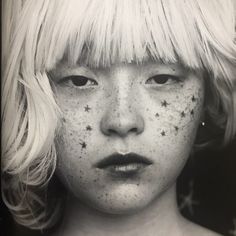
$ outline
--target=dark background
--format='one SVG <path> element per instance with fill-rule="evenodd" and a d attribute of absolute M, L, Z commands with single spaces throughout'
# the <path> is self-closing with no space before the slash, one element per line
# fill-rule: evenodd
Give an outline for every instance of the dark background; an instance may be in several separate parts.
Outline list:
<path fill-rule="evenodd" d="M 208 148 L 203 151 L 198 151 L 195 155 L 191 157 L 186 165 L 184 170 L 178 180 L 177 188 L 179 205 L 181 205 L 184 197 L 192 193 L 194 202 L 193 206 L 193 212 L 187 205 L 181 209 L 183 215 L 192 221 L 226 236 L 236 235 L 236 139 L 229 145 L 222 149 L 212 148 Z M 12 219 L 5 206 L 1 202 L 1 220 L 0 218 L 2 236 L 11 236 L 15 235 L 20 236 L 25 236 L 42 235 L 38 232 L 28 230 L 15 224 Z"/>

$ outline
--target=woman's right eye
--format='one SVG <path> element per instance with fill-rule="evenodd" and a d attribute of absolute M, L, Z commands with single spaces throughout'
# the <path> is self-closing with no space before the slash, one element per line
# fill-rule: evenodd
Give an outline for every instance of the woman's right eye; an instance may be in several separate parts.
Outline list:
<path fill-rule="evenodd" d="M 62 78 L 64 79 L 61 79 L 60 83 L 63 83 L 69 86 L 78 87 L 89 87 L 98 85 L 98 84 L 95 80 L 84 76 L 76 75 L 71 75 L 73 76 L 69 76 Z"/>

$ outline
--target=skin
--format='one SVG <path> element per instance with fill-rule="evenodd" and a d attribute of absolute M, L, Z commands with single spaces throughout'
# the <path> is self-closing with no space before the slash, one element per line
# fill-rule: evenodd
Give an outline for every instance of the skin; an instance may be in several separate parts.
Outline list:
<path fill-rule="evenodd" d="M 123 222 L 124 236 L 130 226 L 126 227 L 127 221 L 121 221 L 122 217 L 128 217 L 131 222 L 130 216 L 136 216 L 136 227 L 139 220 L 142 225 L 142 219 L 150 219 L 150 213 L 153 219 L 160 217 L 159 232 L 171 234 L 169 225 L 168 220 L 176 222 L 173 226 L 176 233 L 188 228 L 182 225 L 186 225 L 178 213 L 175 198 L 175 182 L 185 163 L 190 153 L 203 111 L 204 93 L 204 82 L 200 73 L 194 73 L 176 64 L 165 65 L 160 63 L 150 61 L 140 65 L 123 63 L 114 65 L 108 68 L 89 68 L 83 65 L 71 66 L 64 62 L 57 65 L 50 73 L 54 83 L 57 102 L 63 114 L 60 130 L 60 134 L 57 139 L 58 164 L 57 171 L 58 176 L 70 192 L 67 208 L 67 223 L 64 223 L 66 235 L 75 235 L 71 232 L 85 232 L 81 235 L 90 235 L 90 231 L 83 230 L 86 224 L 91 228 L 101 227 L 102 218 L 105 223 L 114 213 L 119 219 L 119 223 Z M 124 154 L 131 152 L 147 157 L 153 164 L 149 166 L 135 178 L 120 179 L 112 178 L 104 171 L 95 167 L 97 162 L 114 153 L 120 153 Z M 120 224 L 115 220 L 109 223 L 115 236 L 115 228 Z M 146 233 L 151 232 L 154 225 L 144 232 Z M 134 231 L 135 236 L 140 234 L 141 230 Z M 117 228 L 118 235 L 122 235 L 121 230 Z M 83 219 L 79 223 L 72 219 L 79 219 Z M 92 227 L 90 222 L 96 222 Z"/>

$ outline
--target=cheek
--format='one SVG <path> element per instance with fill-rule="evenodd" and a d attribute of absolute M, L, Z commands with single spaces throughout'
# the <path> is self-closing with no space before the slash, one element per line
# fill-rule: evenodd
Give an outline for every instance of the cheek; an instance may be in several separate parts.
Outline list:
<path fill-rule="evenodd" d="M 63 115 L 58 136 L 56 140 L 56 147 L 58 155 L 57 169 L 57 173 L 61 178 L 62 181 L 67 185 L 69 185 L 75 181 L 79 181 L 81 185 L 85 184 L 86 180 L 84 170 L 89 164 L 90 155 L 90 151 L 93 145 L 92 142 L 94 134 L 96 124 L 94 112 L 94 106 L 91 105 L 91 103 L 83 103 L 71 100 L 64 99 L 60 104 L 60 108 Z"/>
<path fill-rule="evenodd" d="M 196 134 L 202 114 L 204 98 L 204 92 L 201 88 L 197 89 L 190 89 L 190 88 L 182 93 L 159 96 L 158 99 L 154 97 L 149 104 L 146 104 L 146 128 L 149 134 L 147 138 L 155 146 L 150 150 L 158 155 L 165 157 L 164 160 L 169 160 L 172 162 L 181 158 L 184 160 L 189 156 Z"/>
<path fill-rule="evenodd" d="M 202 115 L 204 98 L 204 92 L 200 89 L 193 89 L 193 92 L 190 87 L 189 89 L 184 91 L 183 93 L 167 95 L 160 96 L 157 100 L 154 96 L 154 99 L 148 104 L 152 104 L 152 106 L 149 110 L 147 107 L 148 123 L 151 122 L 153 127 L 157 128 L 159 132 L 159 136 L 165 137 L 166 136 L 177 136 L 182 132 L 191 134 L 192 130 L 198 127 L 199 121 Z"/>

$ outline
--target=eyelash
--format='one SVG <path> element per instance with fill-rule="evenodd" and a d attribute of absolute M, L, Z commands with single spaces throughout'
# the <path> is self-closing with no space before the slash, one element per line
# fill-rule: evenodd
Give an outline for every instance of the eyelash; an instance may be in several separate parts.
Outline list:
<path fill-rule="evenodd" d="M 70 75 L 72 76 L 63 77 L 65 78 L 61 79 L 60 83 L 64 83 L 70 86 L 81 87 L 91 87 L 96 86 L 98 85 L 97 81 L 91 78 L 85 77 L 87 76 L 75 75 Z M 158 74 L 160 75 L 155 75 L 151 77 L 146 80 L 145 84 L 153 84 L 157 86 L 167 85 L 173 83 L 177 83 L 181 81 L 181 78 L 177 76 L 166 74 Z"/>
<path fill-rule="evenodd" d="M 145 83 L 146 84 L 155 84 L 161 86 L 166 84 L 177 83 L 181 81 L 181 78 L 177 76 L 166 74 L 158 74 L 160 75 L 155 75 L 149 78 Z"/>
<path fill-rule="evenodd" d="M 60 82 L 61 83 L 67 83 L 69 85 L 77 87 L 82 87 L 87 86 L 85 87 L 90 87 L 98 85 L 98 83 L 93 79 L 89 78 L 85 76 L 75 75 L 71 75 L 73 76 L 68 76 L 63 78 Z M 88 83 L 89 81 L 89 85 Z"/>

